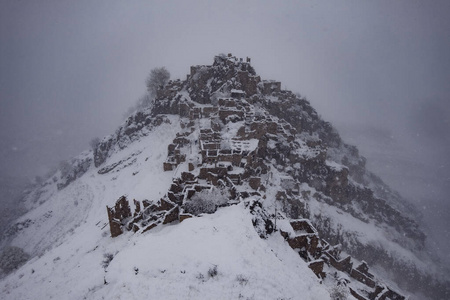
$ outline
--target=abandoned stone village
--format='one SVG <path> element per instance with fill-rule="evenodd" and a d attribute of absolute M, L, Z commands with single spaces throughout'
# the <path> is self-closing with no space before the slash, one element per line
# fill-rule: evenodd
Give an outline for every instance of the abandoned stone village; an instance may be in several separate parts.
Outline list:
<path fill-rule="evenodd" d="M 289 244 L 309 266 L 318 278 L 335 277 L 338 284 L 347 286 L 351 295 L 360 300 L 406 299 L 400 292 L 388 286 L 372 274 L 366 262 L 355 263 L 355 259 L 342 253 L 341 245 L 332 245 L 320 236 L 309 217 L 307 198 L 312 196 L 308 190 L 302 189 L 301 183 L 306 182 L 328 198 L 343 205 L 365 193 L 370 197 L 375 198 L 366 188 L 349 188 L 349 168 L 330 164 L 327 160 L 327 148 L 322 139 L 315 137 L 313 133 L 328 124 L 319 124 L 307 102 L 289 91 L 282 90 L 280 82 L 263 80 L 255 74 L 249 59 L 239 59 L 230 54 L 215 57 L 213 66 L 193 66 L 186 80 L 171 81 L 157 92 L 155 102 L 149 113 L 139 112 L 128 120 L 135 125 L 127 134 L 132 135 L 141 128 L 165 115 L 179 115 L 182 129 L 167 147 L 167 157 L 160 170 L 174 173 L 173 184 L 162 199 L 137 200 L 120 197 L 113 207 L 107 207 L 111 236 L 116 237 L 127 231 L 143 234 L 162 224 L 182 222 L 189 218 L 201 217 L 201 213 L 210 213 L 221 207 L 243 202 L 253 215 L 253 225 L 262 239 L 269 234 L 281 234 Z M 112 141 L 103 141 L 95 153 L 95 166 L 101 165 L 113 145 Z M 227 201 L 211 204 L 202 212 L 204 202 L 213 201 L 208 197 L 215 189 L 227 196 Z M 261 203 L 268 198 L 280 209 L 269 212 Z M 277 228 L 276 221 L 282 219 L 289 220 L 290 228 Z M 324 130 L 329 144 L 336 140 L 332 132 Z M 190 207 L 195 200 L 201 212 Z M 359 162 L 354 164 L 352 172 L 357 173 Z M 300 139 L 303 134 L 309 138 Z"/>

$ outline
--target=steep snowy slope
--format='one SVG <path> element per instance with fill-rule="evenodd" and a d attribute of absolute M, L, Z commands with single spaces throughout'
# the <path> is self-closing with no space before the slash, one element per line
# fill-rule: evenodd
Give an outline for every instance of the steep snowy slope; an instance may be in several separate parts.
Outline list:
<path fill-rule="evenodd" d="M 67 182 L 67 177 L 75 179 L 71 172 L 76 172 L 79 162 L 92 161 L 92 151 L 83 153 L 72 162 L 70 174 L 63 176 L 60 171 L 45 182 L 41 188 L 33 191 L 28 195 L 26 204 L 33 209 L 28 213 L 20 218 L 7 234 L 15 238 L 12 245 L 20 247 L 32 255 L 39 255 L 58 244 L 62 243 L 68 234 L 72 234 L 74 229 L 83 224 L 90 218 L 98 226 L 102 226 L 105 222 L 105 206 L 110 205 L 121 195 L 128 195 L 139 198 L 146 197 L 158 198 L 164 194 L 172 181 L 172 174 L 155 171 L 160 169 L 166 155 L 166 146 L 174 137 L 179 128 L 179 121 L 177 117 L 172 116 L 164 118 L 169 122 L 149 130 L 148 136 L 141 133 L 140 139 L 132 143 L 128 143 L 126 148 L 120 149 L 111 154 L 108 161 L 112 165 L 117 165 L 114 171 L 102 175 L 93 165 L 89 165 L 87 172 L 83 174 L 75 181 L 60 189 L 62 182 Z"/>
<path fill-rule="evenodd" d="M 281 82 L 261 80 L 250 64 L 231 56 L 216 56 L 212 66 L 193 66 L 185 81 L 172 81 L 159 90 L 151 107 L 135 113 L 113 134 L 104 138 L 94 148 L 73 159 L 27 196 L 28 213 L 16 221 L 2 240 L 2 244 L 21 248 L 32 257 L 27 264 L 1 281 L 1 291 L 7 299 L 61 298 L 68 293 L 71 299 L 136 298 L 143 295 L 160 299 L 301 299 L 326 299 L 341 292 L 362 299 L 405 299 L 405 291 L 433 299 L 445 299 L 449 287 L 435 268 L 436 263 L 426 248 L 426 237 L 419 227 L 414 210 L 382 181 L 365 169 L 365 160 L 355 147 L 345 144 L 331 125 L 321 119 L 305 99 L 281 89 Z M 376 276 L 368 265 L 383 276 Z"/>
<path fill-rule="evenodd" d="M 112 205 L 119 195 L 126 194 L 133 198 L 158 198 L 164 194 L 172 182 L 173 172 L 162 172 L 162 166 L 167 154 L 166 146 L 174 138 L 179 122 L 177 117 L 169 117 L 170 123 L 165 123 L 109 157 L 108 163 L 115 164 L 122 160 L 113 173 L 101 174 L 93 166 L 77 180 L 60 191 L 48 189 L 48 199 L 22 218 L 21 224 L 29 220 L 29 226 L 20 228 L 12 244 L 36 256 L 24 266 L 1 282 L 2 299 L 49 299 L 53 298 L 76 299 L 140 299 L 144 297 L 159 299 L 259 299 L 295 298 L 302 294 L 309 299 L 329 299 L 329 293 L 307 266 L 279 235 L 261 241 L 253 227 L 250 213 L 241 205 L 221 209 L 215 214 L 189 220 L 177 225 L 166 225 L 162 228 L 139 236 L 128 234 L 112 239 L 109 233 L 105 205 Z"/>

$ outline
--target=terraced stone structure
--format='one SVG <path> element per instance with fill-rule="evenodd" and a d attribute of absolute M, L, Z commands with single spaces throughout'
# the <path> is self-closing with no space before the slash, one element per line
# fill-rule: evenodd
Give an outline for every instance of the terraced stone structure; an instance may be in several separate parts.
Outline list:
<path fill-rule="evenodd" d="M 365 169 L 365 158 L 360 156 L 356 147 L 345 144 L 331 125 L 321 119 L 306 99 L 282 89 L 280 82 L 263 80 L 256 73 L 248 60 L 239 59 L 230 54 L 215 57 L 212 66 L 192 66 L 185 81 L 172 81 L 158 93 L 152 108 L 132 116 L 126 126 L 119 131 L 116 137 L 101 141 L 96 150 L 95 165 L 105 172 L 112 172 L 116 166 L 100 166 L 115 146 L 120 148 L 122 139 L 133 139 L 137 128 L 156 126 L 157 123 L 168 122 L 166 115 L 178 115 L 181 130 L 167 147 L 167 157 L 160 169 L 173 174 L 173 183 L 162 199 L 152 199 L 135 202 L 136 208 L 132 217 L 116 218 L 113 208 L 108 208 L 112 237 L 126 230 L 143 233 L 159 225 L 183 221 L 194 216 L 185 209 L 195 201 L 204 200 L 218 191 L 227 195 L 228 201 L 214 204 L 213 211 L 219 207 L 244 202 L 254 215 L 254 227 L 263 238 L 275 231 L 279 232 L 319 278 L 329 277 L 334 273 L 345 274 L 349 290 L 356 299 L 406 299 L 402 294 L 387 286 L 369 272 L 368 264 L 389 268 L 395 263 L 398 279 L 402 286 L 413 289 L 415 284 L 402 277 L 402 270 L 409 270 L 424 282 L 431 282 L 399 257 L 394 258 L 375 244 L 363 239 L 357 230 L 346 226 L 350 218 L 358 226 L 378 225 L 386 231 L 389 241 L 412 252 L 424 250 L 425 237 L 414 218 L 414 212 L 404 205 L 399 195 L 392 191 L 377 177 Z M 290 229 L 276 230 L 276 220 L 289 220 Z M 137 203 L 144 208 L 138 210 Z"/>

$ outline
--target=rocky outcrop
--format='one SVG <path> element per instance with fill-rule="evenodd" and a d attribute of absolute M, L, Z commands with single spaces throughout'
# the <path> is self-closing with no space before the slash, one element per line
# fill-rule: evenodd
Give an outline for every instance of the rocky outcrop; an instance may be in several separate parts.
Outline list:
<path fill-rule="evenodd" d="M 160 125 L 163 123 L 170 123 L 170 120 L 166 116 L 162 115 L 154 116 L 152 110 L 148 109 L 143 111 L 138 111 L 127 119 L 124 125 L 119 128 L 116 133 L 101 140 L 94 149 L 94 161 L 95 167 L 101 166 L 114 151 L 126 148 L 131 142 L 135 141 L 144 136 L 146 136 L 151 129 Z"/>
<path fill-rule="evenodd" d="M 92 163 L 92 158 L 88 157 L 82 158 L 75 158 L 69 161 L 63 162 L 60 166 L 61 178 L 57 185 L 57 189 L 60 190 L 66 187 L 71 183 L 80 177 L 88 171 Z"/>
<path fill-rule="evenodd" d="M 212 66 L 192 66 L 186 81 L 173 81 L 158 92 L 153 109 L 133 116 L 115 135 L 101 142 L 97 148 L 94 161 L 96 166 L 102 165 L 113 150 L 127 145 L 124 141 L 138 138 L 141 130 L 167 120 L 165 114 L 179 114 L 181 131 L 167 148 L 167 158 L 162 167 L 164 171 L 176 173 L 172 184 L 166 195 L 158 202 L 150 201 L 128 221 L 119 220 L 120 228 L 144 233 L 158 225 L 172 222 L 215 211 L 220 205 L 228 205 L 241 201 L 250 201 L 247 206 L 255 217 L 253 221 L 258 234 L 264 238 L 274 230 L 273 216 L 266 211 L 259 200 L 265 199 L 280 209 L 283 216 L 292 219 L 300 219 L 291 223 L 295 234 L 286 236 L 288 244 L 310 263 L 310 268 L 320 277 L 324 276 L 324 264 L 368 286 L 366 291 L 350 288 L 355 297 L 370 299 L 375 294 L 380 297 L 389 291 L 385 286 L 377 293 L 378 283 L 363 265 L 353 269 L 353 259 L 348 255 L 341 258 L 338 251 L 329 244 L 339 244 L 353 257 L 386 267 L 386 262 L 391 260 L 388 254 L 370 244 L 364 243 L 358 235 L 332 220 L 326 209 L 317 213 L 317 207 L 332 207 L 331 211 L 368 224 L 380 225 L 386 233 L 387 239 L 411 251 L 422 251 L 425 244 L 425 236 L 412 216 L 404 211 L 397 195 L 365 168 L 365 158 L 360 155 L 356 147 L 345 144 L 331 124 L 322 120 L 306 99 L 282 89 L 280 82 L 264 80 L 257 76 L 249 61 L 240 60 L 231 55 L 216 56 Z M 196 197 L 219 188 L 230 195 L 227 204 L 216 204 L 204 209 L 189 211 L 186 204 L 193 205 L 192 199 L 198 199 L 197 205 L 207 205 Z M 107 173 L 117 169 L 116 165 L 106 165 L 98 171 Z"/>

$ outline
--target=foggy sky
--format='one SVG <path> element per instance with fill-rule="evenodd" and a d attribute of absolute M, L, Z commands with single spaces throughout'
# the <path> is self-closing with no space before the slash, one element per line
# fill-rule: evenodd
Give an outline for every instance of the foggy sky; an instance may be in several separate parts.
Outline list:
<path fill-rule="evenodd" d="M 123 114 L 145 91 L 144 79 L 152 68 L 166 66 L 174 78 L 184 79 L 191 65 L 212 63 L 214 55 L 231 52 L 239 57 L 251 56 L 253 65 L 262 78 L 280 80 L 283 87 L 304 95 L 324 119 L 332 122 L 347 142 L 358 146 L 362 155 L 367 156 L 369 168 L 418 206 L 431 228 L 449 237 L 450 155 L 450 1 L 321 1 L 137 1 L 23 1 L 1 0 L 0 5 L 0 154 L 0 175 L 31 176 L 43 174 L 60 161 L 86 150 L 90 139 L 112 133 L 124 118 Z M 442 243 L 438 247 L 448 247 Z"/>

